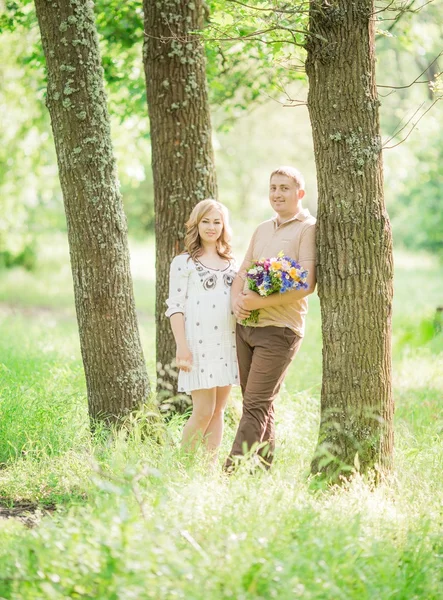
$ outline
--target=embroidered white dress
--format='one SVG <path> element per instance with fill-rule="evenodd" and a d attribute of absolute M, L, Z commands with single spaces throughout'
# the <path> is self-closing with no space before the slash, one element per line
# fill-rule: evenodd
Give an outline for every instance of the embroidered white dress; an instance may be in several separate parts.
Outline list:
<path fill-rule="evenodd" d="M 166 317 L 178 312 L 184 313 L 186 337 L 194 361 L 190 373 L 179 370 L 178 391 L 188 393 L 194 390 L 239 384 L 235 339 L 235 318 L 231 310 L 230 301 L 231 286 L 236 273 L 236 267 L 233 261 L 223 270 L 212 269 L 193 259 L 187 253 L 176 256 L 173 260 L 170 269 L 169 296 L 167 303 Z"/>

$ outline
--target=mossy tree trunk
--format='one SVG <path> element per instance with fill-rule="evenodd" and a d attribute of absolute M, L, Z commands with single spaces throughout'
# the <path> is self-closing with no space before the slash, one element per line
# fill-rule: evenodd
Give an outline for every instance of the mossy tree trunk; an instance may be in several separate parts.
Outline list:
<path fill-rule="evenodd" d="M 182 251 L 186 220 L 195 204 L 206 198 L 216 198 L 217 190 L 211 134 L 211 125 L 206 82 L 206 62 L 203 44 L 194 31 L 201 30 L 203 23 L 202 1 L 168 0 L 153 1 L 144 0 L 145 32 L 144 59 L 151 138 L 156 222 L 156 312 L 158 385 L 160 395 L 170 396 L 176 393 L 176 376 L 170 366 L 175 354 L 175 345 L 168 319 L 164 316 L 168 291 L 169 266 L 173 257 Z"/>
<path fill-rule="evenodd" d="M 149 383 L 138 331 L 130 270 L 126 223 L 113 154 L 102 69 L 92 3 L 87 0 L 34 0 L 46 59 L 48 83 L 47 104 L 50 114 L 57 155 L 60 181 L 64 199 L 81 349 L 86 378 L 90 418 L 114 422 L 143 403 L 149 394 Z"/>
<path fill-rule="evenodd" d="M 372 0 L 362 0 L 358 2 L 313 0 L 310 4 L 310 33 L 306 66 L 309 82 L 308 105 L 312 124 L 319 192 L 317 242 L 318 250 L 318 290 L 321 306 L 323 343 L 323 377 L 321 395 L 321 420 L 318 446 L 311 470 L 333 478 L 357 466 L 363 472 L 373 468 L 387 469 L 391 464 L 393 449 L 393 401 L 391 387 L 391 319 L 393 288 L 393 266 L 391 229 L 383 197 L 382 153 L 378 111 L 379 104 L 375 80 L 374 8 Z"/>

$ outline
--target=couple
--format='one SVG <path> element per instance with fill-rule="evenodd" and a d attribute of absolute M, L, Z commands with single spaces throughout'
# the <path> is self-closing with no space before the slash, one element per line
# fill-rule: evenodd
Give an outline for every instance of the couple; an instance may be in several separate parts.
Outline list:
<path fill-rule="evenodd" d="M 167 315 L 170 321 L 177 347 L 176 362 L 179 369 L 178 389 L 192 395 L 193 411 L 183 430 L 182 446 L 192 448 L 202 439 L 212 459 L 216 459 L 223 433 L 224 412 L 232 385 L 240 384 L 243 398 L 243 412 L 230 454 L 225 464 L 226 471 L 234 468 L 236 459 L 258 444 L 258 455 L 267 468 L 271 465 L 274 449 L 274 400 L 282 383 L 287 369 L 300 347 L 308 305 L 307 296 L 315 289 L 315 220 L 303 206 L 304 180 L 299 171 L 291 167 L 279 167 L 270 176 L 269 201 L 277 216 L 260 224 L 253 235 L 245 257 L 238 270 L 232 256 L 230 243 L 231 235 L 227 208 L 216 200 L 203 200 L 195 206 L 186 225 L 185 252 L 175 257 L 171 264 Z M 247 288 L 246 273 L 255 259 L 275 257 L 281 251 L 295 259 L 308 271 L 308 290 L 292 290 L 263 297 Z M 246 326 L 241 324 L 255 308 L 260 310 L 258 323 Z"/>

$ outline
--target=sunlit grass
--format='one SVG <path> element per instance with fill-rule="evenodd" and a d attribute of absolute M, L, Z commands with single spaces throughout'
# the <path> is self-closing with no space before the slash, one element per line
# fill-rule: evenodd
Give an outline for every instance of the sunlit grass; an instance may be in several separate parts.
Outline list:
<path fill-rule="evenodd" d="M 443 477 L 443 334 L 420 330 L 443 296 L 443 270 L 430 259 L 419 290 L 411 291 L 410 262 L 397 263 L 396 298 L 394 317 L 394 390 L 396 401 L 395 470 L 377 489 L 357 475 L 346 488 L 314 491 L 308 479 L 309 467 L 317 436 L 321 374 L 321 342 L 318 298 L 312 297 L 306 337 L 277 402 L 277 449 L 273 471 L 251 476 L 246 468 L 227 479 L 219 468 L 211 470 L 200 454 L 188 458 L 178 448 L 183 418 L 176 417 L 168 425 L 163 444 L 143 435 L 143 420 L 135 422 L 129 433 L 92 437 L 88 427 L 86 395 L 74 311 L 67 303 L 64 310 L 51 304 L 37 280 L 49 282 L 54 276 L 49 267 L 26 280 L 28 299 L 13 310 L 11 299 L 0 310 L 0 496 L 3 504 L 29 500 L 45 507 L 55 503 L 60 509 L 51 517 L 36 517 L 38 526 L 30 532 L 17 520 L 0 521 L 0 597 L 10 599 L 72 598 L 109 599 L 113 598 L 260 599 L 441 599 L 443 542 L 442 503 Z M 150 377 L 155 375 L 152 280 L 144 271 L 145 250 L 140 246 L 134 276 L 136 295 L 141 298 L 140 326 Z M 240 398 L 236 389 L 220 454 L 220 464 L 231 445 Z M 17 301 L 23 281 L 12 285 L 13 273 L 0 275 Z"/>

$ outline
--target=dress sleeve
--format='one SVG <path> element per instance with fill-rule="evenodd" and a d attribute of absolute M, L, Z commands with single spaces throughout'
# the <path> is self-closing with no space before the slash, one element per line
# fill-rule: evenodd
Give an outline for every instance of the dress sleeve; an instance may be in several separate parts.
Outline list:
<path fill-rule="evenodd" d="M 185 304 L 187 292 L 189 274 L 188 255 L 178 255 L 173 260 L 170 267 L 169 288 L 169 295 L 166 301 L 167 307 L 166 316 L 169 317 L 176 313 L 185 313 Z"/>

